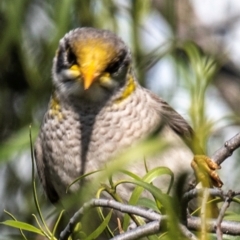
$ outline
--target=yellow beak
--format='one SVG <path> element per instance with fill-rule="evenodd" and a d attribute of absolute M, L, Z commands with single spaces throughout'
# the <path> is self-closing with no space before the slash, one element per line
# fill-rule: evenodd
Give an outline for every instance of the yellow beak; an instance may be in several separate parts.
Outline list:
<path fill-rule="evenodd" d="M 92 84 L 96 78 L 99 74 L 97 72 L 96 68 L 96 64 L 93 62 L 91 62 L 88 66 L 84 67 L 81 72 L 83 77 L 84 90 L 90 89 L 89 88 Z"/>

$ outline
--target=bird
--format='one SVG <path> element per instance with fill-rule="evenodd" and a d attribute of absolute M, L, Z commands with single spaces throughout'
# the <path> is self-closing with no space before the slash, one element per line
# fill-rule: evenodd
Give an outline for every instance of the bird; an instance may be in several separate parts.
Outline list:
<path fill-rule="evenodd" d="M 175 173 L 187 171 L 188 173 L 192 171 L 191 164 L 195 154 L 203 154 L 199 152 L 193 152 L 193 147 L 187 147 L 193 140 L 195 135 L 193 130 L 186 120 L 169 105 L 166 101 L 140 85 L 135 74 L 131 51 L 120 37 L 108 30 L 86 27 L 72 29 L 61 39 L 53 61 L 52 74 L 53 91 L 35 144 L 34 151 L 37 169 L 40 180 L 48 198 L 53 203 L 57 203 L 68 194 L 66 190 L 73 181 L 80 176 L 101 169 L 112 159 L 143 139 L 147 139 L 152 134 L 159 135 L 159 141 L 167 139 L 173 146 L 170 151 L 152 159 L 146 159 L 149 169 L 159 166 L 167 166 Z M 139 176 L 143 176 L 146 171 L 143 160 L 130 164 L 129 169 Z M 205 161 L 211 180 L 219 187 L 222 183 L 215 171 L 217 166 L 211 167 L 210 161 Z M 123 187 L 119 192 L 126 201 L 130 196 L 129 189 Z M 82 187 L 83 182 L 79 181 L 71 187 L 71 191 L 75 192 Z"/>

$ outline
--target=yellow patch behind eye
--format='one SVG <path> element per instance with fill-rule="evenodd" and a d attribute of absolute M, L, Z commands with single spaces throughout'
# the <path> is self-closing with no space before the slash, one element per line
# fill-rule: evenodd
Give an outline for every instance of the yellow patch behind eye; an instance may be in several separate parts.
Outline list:
<path fill-rule="evenodd" d="M 104 74 L 103 73 L 99 79 L 99 83 L 101 87 L 102 86 L 105 87 L 109 89 L 113 89 L 117 85 L 119 84 L 115 81 L 117 80 L 112 79 L 110 74 L 106 72 Z"/>
<path fill-rule="evenodd" d="M 72 65 L 69 69 L 65 70 L 65 73 L 67 77 L 72 78 L 76 78 L 80 76 L 81 75 L 80 70 L 78 65 L 74 64 L 75 65 Z"/>
<path fill-rule="evenodd" d="M 107 84 L 111 81 L 110 74 L 108 73 L 104 73 L 104 75 L 103 73 L 99 79 L 100 84 L 103 85 Z"/>
<path fill-rule="evenodd" d="M 79 69 L 78 65 L 75 64 L 71 66 L 70 69 L 70 70 L 75 71 L 79 71 Z"/>
<path fill-rule="evenodd" d="M 133 75 L 129 75 L 128 78 L 128 79 L 125 89 L 123 91 L 121 96 L 115 100 L 115 103 L 119 103 L 121 102 L 129 96 L 130 96 L 132 92 L 136 89 L 136 85 L 132 76 Z"/>
<path fill-rule="evenodd" d="M 61 108 L 60 103 L 58 99 L 55 95 L 54 93 L 53 95 L 50 102 L 50 112 L 49 112 L 51 116 L 56 117 L 60 120 L 62 120 L 63 116 L 61 110 Z"/>

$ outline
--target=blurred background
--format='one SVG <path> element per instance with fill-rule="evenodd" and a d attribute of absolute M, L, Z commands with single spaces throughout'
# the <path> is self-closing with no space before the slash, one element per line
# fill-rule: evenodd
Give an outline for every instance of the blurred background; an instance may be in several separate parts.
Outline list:
<path fill-rule="evenodd" d="M 32 195 L 31 180 L 31 161 L 29 139 L 29 125 L 31 125 L 33 139 L 36 138 L 51 92 L 51 71 L 52 61 L 60 39 L 69 30 L 78 27 L 89 26 L 111 30 L 123 38 L 132 51 L 135 64 L 135 70 L 141 84 L 149 88 L 164 99 L 189 121 L 200 137 L 203 144 L 210 156 L 228 140 L 240 131 L 239 117 L 240 116 L 240 2 L 236 0 L 193 0 L 131 0 L 90 0 L 86 1 L 74 0 L 45 1 L 39 0 L 0 0 L 0 222 L 10 218 L 3 212 L 5 208 L 19 220 L 34 224 L 34 219 L 31 214 L 36 212 Z M 224 189 L 232 189 L 237 190 L 240 171 L 240 151 L 238 151 L 222 165 L 220 174 L 224 183 Z M 46 215 L 54 209 L 47 200 L 38 183 L 38 193 L 41 205 Z M 0 225 L 1 239 L 5 239 L 4 234 L 18 235 L 18 231 Z M 199 112 L 195 110 L 199 104 L 204 108 Z M 196 114 L 201 114 L 200 119 Z"/>

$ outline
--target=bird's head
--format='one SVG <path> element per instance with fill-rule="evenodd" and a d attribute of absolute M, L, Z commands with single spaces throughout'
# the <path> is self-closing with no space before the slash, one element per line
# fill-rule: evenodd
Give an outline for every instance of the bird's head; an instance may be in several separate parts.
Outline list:
<path fill-rule="evenodd" d="M 105 96 L 110 94 L 120 87 L 123 86 L 130 68 L 131 59 L 131 55 L 129 50 L 121 39 L 109 31 L 105 30 L 100 30 L 92 28 L 78 28 L 69 32 L 60 40 L 59 47 L 54 58 L 53 71 L 53 81 L 55 88 L 63 94 L 72 96 L 83 97 L 98 101 Z"/>

